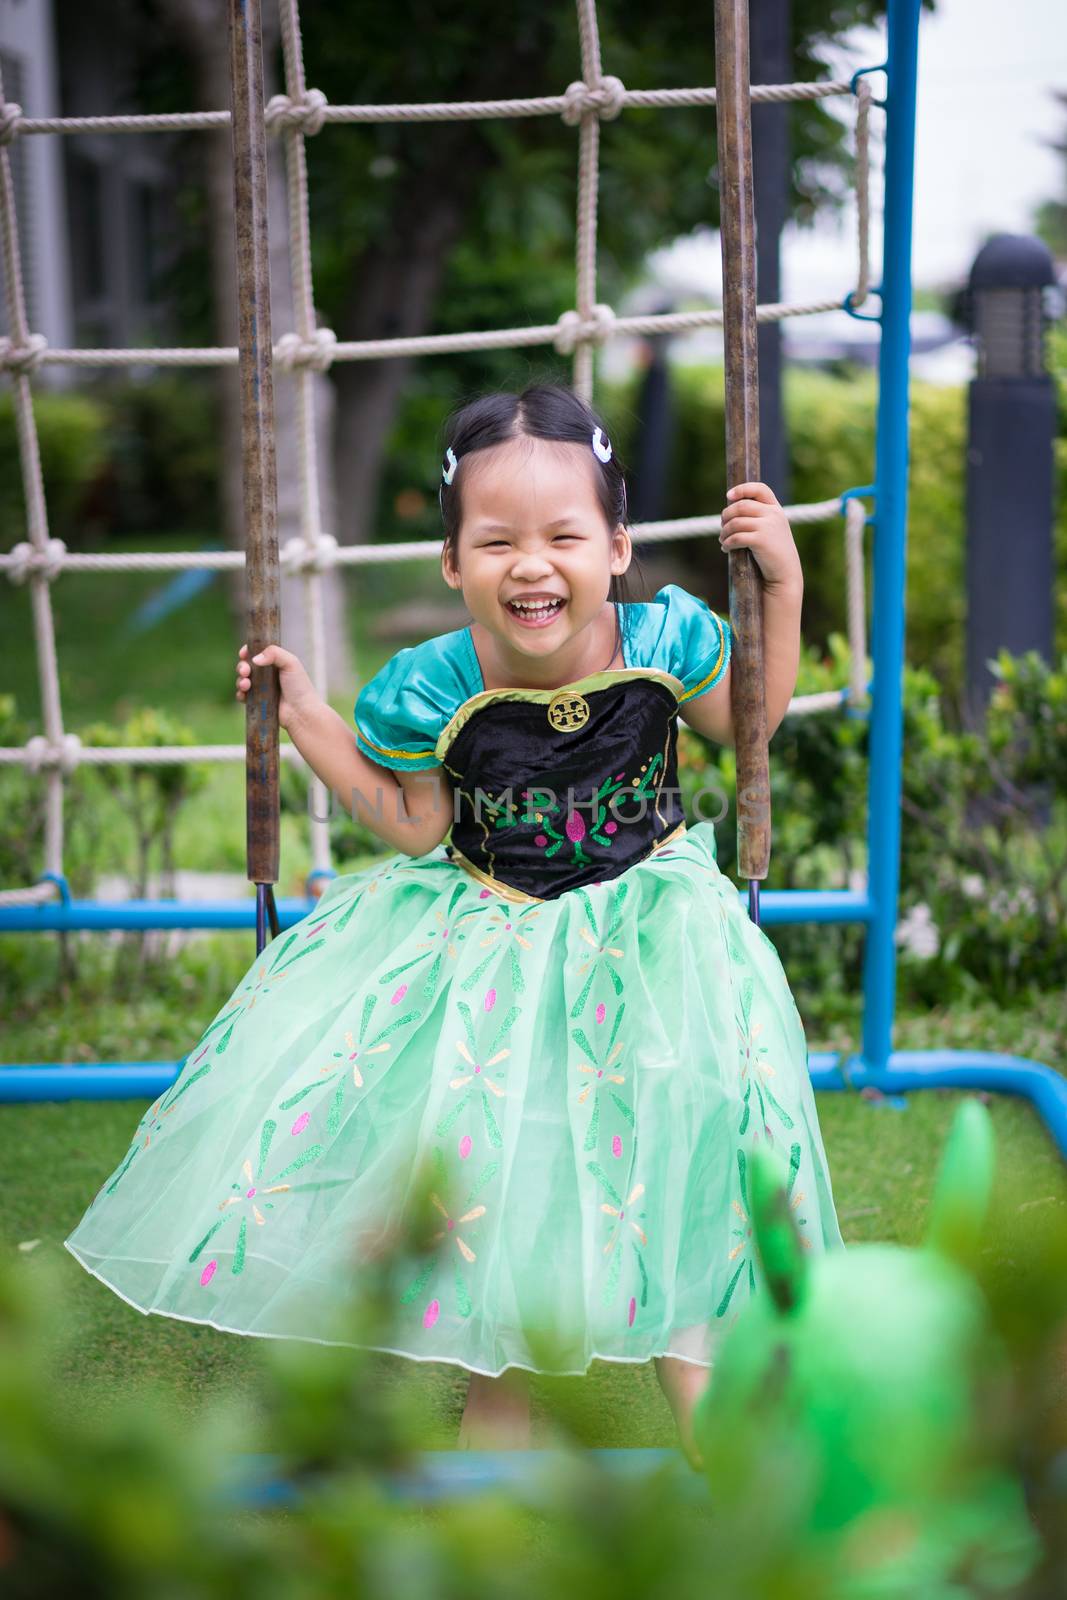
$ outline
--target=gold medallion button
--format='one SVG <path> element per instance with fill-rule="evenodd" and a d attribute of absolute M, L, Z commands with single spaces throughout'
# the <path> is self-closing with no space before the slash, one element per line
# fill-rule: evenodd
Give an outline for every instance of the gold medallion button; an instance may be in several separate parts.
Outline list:
<path fill-rule="evenodd" d="M 583 696 L 572 691 L 562 691 L 551 698 L 547 710 L 548 720 L 555 731 L 572 732 L 582 727 L 588 720 L 590 713 L 588 702 Z"/>

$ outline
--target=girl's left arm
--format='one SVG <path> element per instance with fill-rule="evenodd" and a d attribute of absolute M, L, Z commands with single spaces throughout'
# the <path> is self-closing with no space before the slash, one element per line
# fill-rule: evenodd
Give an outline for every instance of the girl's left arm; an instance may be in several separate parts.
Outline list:
<path fill-rule="evenodd" d="M 800 655 L 800 631 L 803 594 L 803 573 L 789 522 L 773 491 L 763 483 L 744 483 L 729 490 L 720 541 L 723 550 L 749 548 L 762 572 L 766 718 L 768 738 L 775 732 L 784 717 L 796 685 Z M 683 703 L 679 713 L 694 730 L 726 746 L 735 744 L 731 706 L 731 665 L 712 691 Z"/>

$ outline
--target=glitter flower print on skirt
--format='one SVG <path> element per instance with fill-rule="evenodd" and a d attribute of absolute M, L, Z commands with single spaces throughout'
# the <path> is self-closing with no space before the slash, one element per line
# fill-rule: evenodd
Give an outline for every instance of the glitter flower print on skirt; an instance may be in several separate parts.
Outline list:
<path fill-rule="evenodd" d="M 666 1353 L 707 1362 L 716 1340 L 759 1286 L 745 1177 L 752 1150 L 769 1141 L 788 1169 L 791 1203 L 806 1246 L 814 1252 L 841 1246 L 799 1017 L 774 945 L 748 919 L 735 887 L 717 868 L 712 824 L 701 822 L 623 874 L 540 902 L 503 900 L 438 849 L 418 859 L 400 855 L 332 882 L 313 912 L 269 945 L 191 1051 L 172 1087 L 146 1111 L 127 1151 L 65 1243 L 81 1263 L 137 1308 L 254 1336 L 330 1338 L 330 1309 L 350 1288 L 351 1262 L 374 1257 L 409 1212 L 417 1173 L 429 1173 L 436 1236 L 396 1276 L 388 1350 L 417 1359 L 452 1362 L 494 1376 L 509 1366 L 539 1368 L 527 1331 L 549 1329 L 557 1341 L 553 1371 L 583 1373 L 593 1359 L 641 1362 Z"/>

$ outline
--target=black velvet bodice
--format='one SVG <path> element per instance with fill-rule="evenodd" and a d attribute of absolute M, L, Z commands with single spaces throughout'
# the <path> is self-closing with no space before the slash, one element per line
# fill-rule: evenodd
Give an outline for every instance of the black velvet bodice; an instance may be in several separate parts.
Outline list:
<path fill-rule="evenodd" d="M 476 696 L 458 711 L 439 741 L 437 752 L 455 787 L 455 814 L 449 851 L 495 882 L 539 899 L 551 899 L 575 887 L 617 876 L 648 854 L 684 821 L 677 781 L 677 682 L 668 674 L 630 670 L 598 674 L 558 690 L 494 690 Z"/>

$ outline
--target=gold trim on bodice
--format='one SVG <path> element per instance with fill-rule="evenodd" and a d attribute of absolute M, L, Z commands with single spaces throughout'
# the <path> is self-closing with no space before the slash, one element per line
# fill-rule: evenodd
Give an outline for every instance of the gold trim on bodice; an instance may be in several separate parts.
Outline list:
<path fill-rule="evenodd" d="M 603 671 L 552 689 L 504 688 L 484 690 L 466 700 L 457 710 L 441 732 L 435 744 L 434 753 L 441 762 L 461 730 L 476 712 L 495 700 L 514 701 L 540 704 L 549 709 L 554 701 L 581 700 L 585 696 L 626 681 L 651 680 L 660 682 L 670 689 L 677 703 L 685 696 L 684 684 L 674 675 L 660 669 L 640 667 Z M 581 723 L 574 731 L 580 732 Z"/>
<path fill-rule="evenodd" d="M 496 892 L 501 898 L 518 903 L 544 903 L 544 897 L 537 897 L 491 876 L 475 865 L 457 847 L 451 846 L 451 859 L 480 883 Z M 655 841 L 648 852 L 630 865 L 635 866 L 655 853 L 665 845 L 678 837 L 687 830 L 684 819 L 672 830 Z"/>

